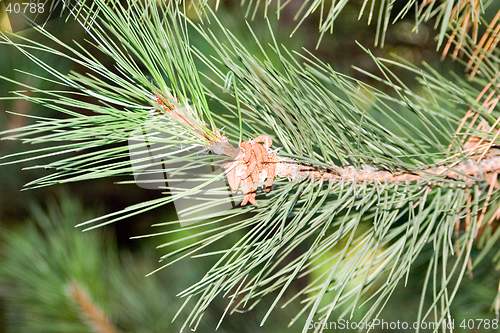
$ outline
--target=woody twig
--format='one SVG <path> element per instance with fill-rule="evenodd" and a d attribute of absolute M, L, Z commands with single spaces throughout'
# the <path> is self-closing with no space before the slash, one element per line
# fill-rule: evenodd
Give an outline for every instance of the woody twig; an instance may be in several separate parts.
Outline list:
<path fill-rule="evenodd" d="M 333 164 L 331 168 L 327 170 L 319 169 L 289 158 L 278 156 L 277 151 L 272 149 L 272 139 L 266 135 L 262 135 L 250 140 L 241 142 L 237 148 L 230 144 L 226 136 L 213 130 L 211 135 L 204 135 L 212 153 L 229 157 L 232 159 L 222 165 L 232 192 L 236 193 L 240 187 L 244 196 L 241 206 L 251 203 L 257 207 L 256 192 L 259 187 L 269 193 L 275 177 L 286 178 L 292 180 L 307 178 L 318 180 L 378 183 L 409 183 L 423 181 L 432 181 L 435 185 L 439 185 L 439 180 L 461 180 L 465 186 L 479 179 L 490 179 L 492 175 L 500 173 L 500 156 L 490 153 L 479 158 L 473 156 L 469 159 L 459 162 L 445 164 L 432 168 L 417 170 L 402 171 L 398 173 L 367 167 L 357 169 L 351 166 L 340 167 Z M 191 127 L 199 133 L 204 133 L 201 129 L 205 128 L 199 119 L 186 115 L 172 103 L 168 104 L 157 102 L 165 112 L 181 122 Z"/>

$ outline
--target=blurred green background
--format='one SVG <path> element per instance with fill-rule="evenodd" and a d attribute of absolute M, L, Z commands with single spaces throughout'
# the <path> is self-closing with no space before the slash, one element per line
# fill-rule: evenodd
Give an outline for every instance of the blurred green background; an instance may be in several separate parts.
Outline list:
<path fill-rule="evenodd" d="M 73 226 L 90 218 L 122 209 L 130 205 L 163 196 L 160 192 L 143 189 L 133 185 L 115 185 L 117 181 L 128 180 L 110 178 L 22 191 L 23 184 L 46 174 L 44 169 L 21 170 L 32 165 L 22 164 L 0 166 L 0 332 L 96 332 L 86 316 L 82 303 L 71 291 L 73 285 L 81 286 L 93 304 L 104 312 L 120 332 L 178 332 L 183 320 L 171 321 L 184 300 L 174 296 L 202 277 L 211 264 L 210 260 L 202 259 L 185 260 L 146 278 L 146 274 L 158 267 L 157 259 L 165 252 L 153 249 L 175 235 L 133 240 L 129 237 L 150 233 L 152 224 L 172 219 L 175 215 L 173 205 L 139 215 L 109 226 L 84 233 Z M 350 2 L 337 20 L 334 33 L 325 35 L 318 49 L 314 50 L 318 37 L 318 14 L 308 18 L 292 38 L 288 37 L 297 23 L 293 18 L 302 1 L 298 0 L 290 3 L 282 13 L 279 22 L 272 14 L 270 19 L 278 40 L 292 50 L 308 49 L 337 70 L 368 83 L 372 80 L 351 68 L 355 65 L 370 72 L 377 72 L 372 59 L 355 44 L 356 40 L 378 56 L 389 57 L 394 54 L 417 65 L 424 61 L 443 74 L 453 71 L 461 75 L 464 67 L 449 60 L 440 63 L 431 23 L 421 25 L 418 34 L 412 32 L 413 24 L 412 14 L 389 28 L 384 49 L 372 47 L 375 34 L 375 25 L 367 26 L 365 17 L 358 21 L 360 0 Z M 466 318 L 495 318 L 490 308 L 498 281 L 486 263 L 477 269 L 476 279 L 466 280 L 455 305 L 456 321 Z M 300 309 L 299 304 L 293 303 L 284 309 L 278 308 L 263 327 L 258 326 L 269 305 L 265 300 L 252 311 L 226 316 L 218 332 L 301 332 L 304 318 L 288 329 L 288 323 Z M 410 277 L 407 287 L 401 286 L 381 315 L 388 321 L 413 321 L 416 317 L 424 270 L 415 266 L 415 273 Z M 51 82 L 26 76 L 22 71 L 46 76 L 40 68 L 12 47 L 0 45 L 0 76 L 43 89 L 52 89 Z M 54 111 L 20 100 L 0 100 L 0 130 L 14 129 L 33 122 L 31 118 L 4 113 L 5 110 L 32 116 L 59 117 Z M 238 1 L 225 1 L 219 10 L 221 21 L 251 49 L 253 40 L 242 21 L 245 14 Z M 75 22 L 58 19 L 48 23 L 46 29 L 67 43 L 84 40 L 85 34 Z M 219 298 L 209 309 L 199 327 L 198 332 L 213 332 L 223 312 L 227 299 Z M 258 36 L 264 41 L 269 36 L 263 16 L 260 12 L 250 24 Z M 42 58 L 63 72 L 83 70 L 73 63 L 52 59 L 46 53 Z M 22 151 L 27 148 L 18 142 L 0 141 L 0 156 Z M 0 96 L 9 96 L 9 92 L 24 88 L 5 80 L 0 80 Z M 8 17 L 0 1 L 0 27 L 3 32 L 9 29 Z M 413 74 L 397 71 L 401 78 L 412 87 Z M 35 39 L 38 32 L 26 28 L 20 35 Z M 287 291 L 293 296 L 296 286 Z M 395 6 L 405 2 L 397 1 Z"/>

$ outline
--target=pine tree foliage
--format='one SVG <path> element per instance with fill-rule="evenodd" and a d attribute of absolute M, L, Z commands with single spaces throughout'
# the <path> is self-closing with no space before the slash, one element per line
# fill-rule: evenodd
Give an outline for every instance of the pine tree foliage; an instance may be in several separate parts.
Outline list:
<path fill-rule="evenodd" d="M 67 191 L 59 191 L 56 201 L 54 196 L 45 200 L 44 205 L 30 204 L 31 216 L 27 224 L 11 228 L 2 227 L 2 247 L 0 273 L 0 294 L 3 309 L 2 324 L 7 332 L 56 333 L 117 333 L 122 332 L 155 333 L 179 331 L 181 323 L 170 320 L 181 300 L 174 301 L 176 292 L 171 286 L 181 279 L 187 283 L 193 275 L 190 271 L 196 271 L 195 265 L 186 261 L 175 270 L 165 270 L 145 280 L 144 274 L 156 266 L 154 251 L 150 248 L 132 253 L 119 248 L 109 230 L 102 229 L 84 234 L 73 226 L 84 218 L 88 219 L 99 214 L 94 209 L 84 208 L 80 202 Z M 239 332 L 255 332 L 257 325 L 245 325 L 235 322 L 218 330 L 222 332 L 235 332 L 234 326 L 239 327 Z M 200 331 L 212 331 L 219 318 L 210 317 L 200 325 Z M 279 330 L 286 323 L 277 319 L 269 329 Z"/>
<path fill-rule="evenodd" d="M 3 158 L 4 164 L 26 161 L 53 172 L 26 185 L 30 188 L 121 175 L 132 177 L 134 171 L 128 157 L 146 160 L 142 155 L 133 156 L 127 142 L 147 132 L 149 142 L 136 141 L 134 148 L 155 148 L 159 158 L 154 171 L 178 175 L 197 184 L 187 189 L 169 181 L 169 195 L 79 224 L 89 229 L 111 223 L 185 197 L 200 198 L 204 187 L 224 179 L 224 174 L 192 173 L 204 166 L 218 167 L 228 159 L 214 153 L 213 142 L 230 142 L 234 146 L 261 135 L 271 136 L 277 154 L 289 163 L 309 168 L 320 176 L 276 178 L 270 193 L 258 192 L 258 206 L 213 211 L 213 207 L 232 202 L 225 185 L 211 188 L 212 197 L 200 199 L 177 229 L 178 220 L 158 223 L 156 233 L 142 237 L 177 233 L 179 237 L 159 247 L 166 251 L 161 269 L 188 257 L 205 257 L 215 264 L 197 283 L 180 293 L 191 312 L 183 326 L 195 329 L 212 301 L 220 294 L 228 298 L 226 313 L 254 308 L 264 298 L 274 299 L 261 324 L 277 306 L 299 301 L 303 308 L 291 321 L 291 325 L 300 317 L 327 322 L 331 316 L 350 318 L 361 311 L 363 319 L 376 318 L 399 284 L 405 283 L 418 259 L 428 261 L 418 320 L 433 320 L 440 323 L 451 318 L 450 308 L 463 278 L 490 251 L 498 251 L 499 228 L 495 228 L 500 202 L 497 179 L 498 105 L 482 100 L 498 72 L 496 55 L 475 62 L 480 70 L 473 83 L 457 78 L 453 83 L 428 66 L 420 69 L 399 59 L 372 58 L 380 73 L 359 71 L 375 80 L 376 87 L 339 73 L 308 51 L 290 50 L 278 43 L 269 22 L 269 41 L 259 40 L 249 26 L 258 54 L 252 51 L 224 26 L 223 18 L 207 6 L 199 24 L 186 17 L 184 4 L 150 1 L 125 3 L 97 0 L 89 7 L 82 5 L 71 12 L 88 34 L 88 44 L 59 44 L 60 50 L 21 36 L 2 36 L 2 43 L 11 45 L 47 71 L 46 78 L 62 88 L 45 92 L 29 86 L 13 94 L 62 113 L 62 118 L 35 118 L 33 125 L 2 133 L 5 138 L 41 146 Z M 437 15 L 441 42 L 447 30 L 454 1 L 426 2 L 417 8 L 421 20 Z M 62 73 L 32 54 L 36 50 L 73 60 L 85 69 L 84 73 Z M 420 87 L 410 89 L 392 70 L 397 67 L 415 73 Z M 379 22 L 386 31 L 392 2 L 380 1 Z M 346 1 L 339 1 L 323 22 L 322 31 L 328 30 Z M 42 37 L 58 43 L 57 35 L 36 27 Z M 298 282 L 304 287 L 294 295 L 286 294 L 291 284 Z M 110 59 L 115 66 L 103 66 L 95 52 Z M 324 1 L 313 1 L 305 14 L 324 5 Z M 231 240 L 231 248 L 221 248 L 222 238 Z M 473 50 L 474 37 L 460 50 Z M 477 243 L 482 250 L 475 257 L 470 254 Z M 411 0 L 398 17 L 402 15 L 417 2 Z M 207 43 L 212 50 L 201 49 Z"/>
<path fill-rule="evenodd" d="M 414 13 L 415 31 L 421 23 L 434 19 L 435 28 L 439 30 L 437 48 L 441 47 L 450 29 L 452 33 L 442 53 L 446 54 L 457 36 L 459 40 L 459 47 L 455 48 L 455 53 L 459 51 L 470 27 L 473 26 L 472 36 L 475 42 L 477 40 L 479 27 L 481 18 L 493 1 L 475 0 L 425 0 L 421 1 L 411 0 L 403 2 L 380 0 L 362 0 L 358 1 L 346 0 L 337 0 L 333 1 L 319 0 L 297 2 L 276 0 L 265 1 L 241 0 L 240 5 L 246 8 L 246 17 L 255 19 L 260 7 L 264 7 L 264 16 L 268 16 L 274 11 L 279 19 L 284 10 L 292 7 L 290 11 L 295 13 L 294 19 L 298 22 L 291 36 L 297 31 L 305 20 L 319 12 L 319 28 L 320 36 L 318 46 L 326 33 L 334 31 L 335 22 L 349 4 L 354 3 L 359 9 L 358 20 L 366 19 L 368 25 L 375 21 L 376 26 L 375 45 L 384 46 L 386 33 L 390 25 Z M 198 3 L 193 7 L 199 15 L 203 16 L 203 7 L 210 4 L 209 0 L 192 1 L 191 4 Z M 498 18 L 492 20 L 494 26 Z M 221 1 L 217 0 L 216 9 Z"/>

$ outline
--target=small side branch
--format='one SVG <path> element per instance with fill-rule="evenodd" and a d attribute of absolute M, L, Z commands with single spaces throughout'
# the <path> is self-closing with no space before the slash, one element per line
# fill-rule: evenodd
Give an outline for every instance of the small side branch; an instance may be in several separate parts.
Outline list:
<path fill-rule="evenodd" d="M 88 325 L 91 330 L 96 333 L 119 333 L 118 329 L 111 323 L 99 307 L 94 303 L 92 301 L 89 296 L 80 284 L 73 282 L 68 289 L 68 296 L 75 301 L 79 308 L 81 312 L 82 318 Z"/>

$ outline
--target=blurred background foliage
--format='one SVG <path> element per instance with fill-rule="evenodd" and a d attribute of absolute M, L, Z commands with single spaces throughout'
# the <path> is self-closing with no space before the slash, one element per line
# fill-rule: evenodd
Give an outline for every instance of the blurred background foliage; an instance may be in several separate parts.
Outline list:
<path fill-rule="evenodd" d="M 44 175 L 42 170 L 21 170 L 25 165 L 3 165 L 0 174 L 0 332 L 105 332 L 106 325 L 116 332 L 179 332 L 181 321 L 171 322 L 183 300 L 174 296 L 199 279 L 212 264 L 203 258 L 181 261 L 173 269 L 163 270 L 144 279 L 146 274 L 158 267 L 156 260 L 160 255 L 150 250 L 155 246 L 167 242 L 169 236 L 133 240 L 129 237 L 148 233 L 153 223 L 168 219 L 175 214 L 174 208 L 151 211 L 105 227 L 82 234 L 74 225 L 93 217 L 161 196 L 160 192 L 147 190 L 131 185 L 114 186 L 120 179 L 107 178 L 66 185 L 59 185 L 21 192 L 24 183 Z M 366 17 L 358 21 L 360 0 L 348 2 L 335 22 L 333 34 L 326 34 L 314 54 L 337 70 L 368 83 L 373 79 L 355 70 L 351 66 L 357 66 L 369 72 L 376 72 L 377 68 L 371 57 L 354 42 L 367 46 L 372 45 L 377 25 L 366 25 Z M 442 62 L 436 48 L 435 32 L 432 21 L 422 23 L 417 33 L 413 32 L 414 23 L 412 13 L 388 29 L 383 48 L 370 47 L 375 56 L 389 57 L 393 54 L 413 64 L 428 63 L 441 74 L 453 80 L 453 72 L 462 76 L 464 66 L 447 58 Z M 456 322 L 473 318 L 495 318 L 492 308 L 492 298 L 496 293 L 499 274 L 488 260 L 483 260 L 475 275 L 465 280 L 452 309 Z M 318 12 L 311 14 L 289 39 L 298 22 L 293 18 L 302 4 L 301 0 L 293 0 L 283 10 L 278 21 L 274 15 L 269 16 L 279 42 L 294 50 L 304 47 L 314 51 L 320 36 L 318 29 L 320 17 Z M 291 316 L 299 310 L 292 305 L 275 311 L 264 327 L 257 326 L 267 306 L 262 305 L 249 313 L 227 316 L 218 332 L 284 332 Z M 387 321 L 412 321 L 419 304 L 426 263 L 416 266 L 406 285 L 401 285 L 381 315 Z M 51 82 L 22 74 L 28 72 L 43 75 L 41 69 L 11 47 L 0 45 L 0 76 L 41 88 L 51 88 Z M 0 130 L 16 128 L 31 122 L 31 118 L 2 112 L 6 110 L 30 116 L 51 116 L 49 109 L 21 100 L 0 100 Z M 241 19 L 248 9 L 237 1 L 222 1 L 218 10 L 223 23 L 250 49 L 254 44 Z M 48 23 L 46 28 L 66 41 L 85 39 L 82 29 L 74 22 L 58 19 Z M 220 300 L 206 313 L 198 332 L 214 331 L 226 304 Z M 257 36 L 268 36 L 262 7 L 249 23 Z M 0 156 L 24 149 L 19 142 L 1 141 Z M 23 88 L 7 80 L 0 80 L 0 94 L 5 97 L 11 91 Z M 58 62 L 52 64 L 62 71 L 82 71 L 73 63 L 61 61 L 58 57 Z M 411 87 L 414 73 L 393 68 L 401 79 Z M 8 17 L 0 1 L 0 29 L 9 31 Z M 303 324 L 297 323 L 286 332 L 300 332 Z M 35 31 L 26 28 L 20 35 L 34 37 Z M 491 20 L 495 13 L 492 7 L 484 19 Z M 406 1 L 395 1 L 394 6 L 404 6 Z M 196 19 L 194 8 L 190 18 Z M 41 56 L 51 63 L 47 54 Z M 198 48 L 204 42 L 197 41 Z"/>

